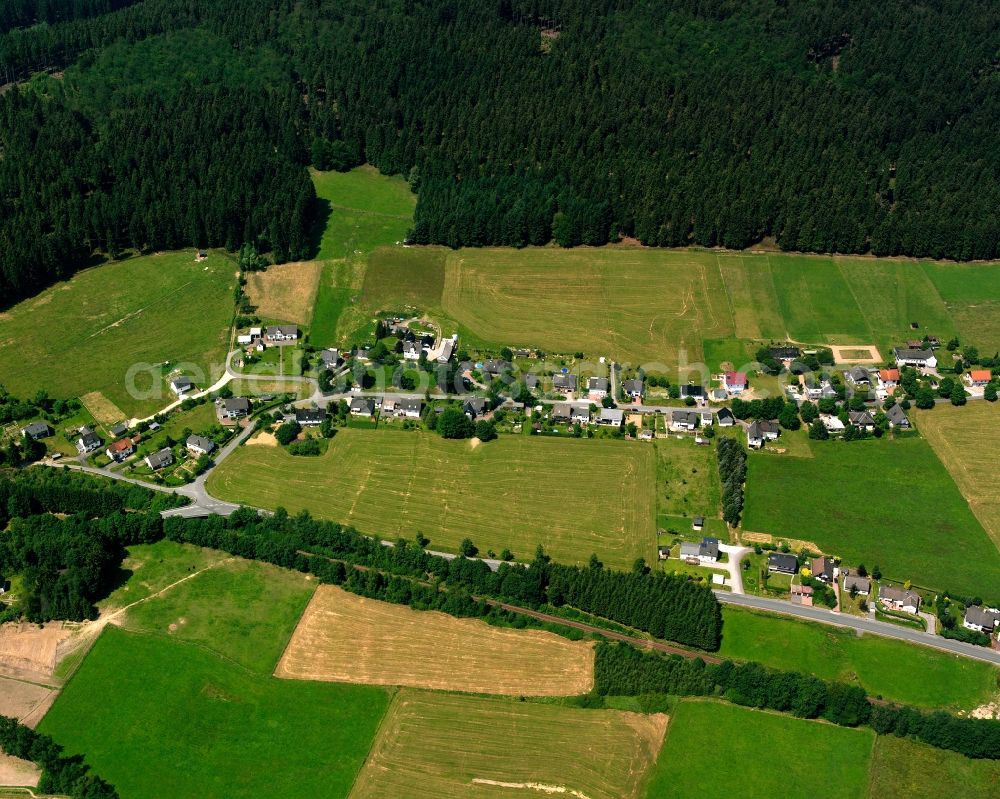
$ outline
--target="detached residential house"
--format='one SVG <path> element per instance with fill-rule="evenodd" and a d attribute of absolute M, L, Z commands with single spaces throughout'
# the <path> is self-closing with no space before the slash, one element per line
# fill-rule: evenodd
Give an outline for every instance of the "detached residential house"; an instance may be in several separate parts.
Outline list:
<path fill-rule="evenodd" d="M 325 410 L 321 409 L 295 409 L 295 420 L 301 426 L 317 426 L 322 424 L 327 418 L 327 414 Z"/>
<path fill-rule="evenodd" d="M 719 542 L 717 538 L 706 537 L 699 543 L 685 542 L 681 544 L 680 557 L 686 560 L 697 560 L 704 563 L 714 563 L 718 561 L 719 555 Z"/>
<path fill-rule="evenodd" d="M 870 594 L 871 586 L 871 580 L 867 577 L 862 577 L 856 574 L 846 573 L 844 580 L 843 590 L 849 593 L 854 589 L 858 595 L 867 596 Z"/>
<path fill-rule="evenodd" d="M 893 348 L 893 352 L 897 365 L 901 365 L 911 366 L 919 368 L 929 368 L 934 369 L 937 365 L 937 360 L 932 349 L 901 348 Z"/>
<path fill-rule="evenodd" d="M 696 400 L 705 398 L 705 390 L 703 386 L 688 383 L 679 387 L 680 397 L 682 399 L 689 397 L 695 398 Z"/>
<path fill-rule="evenodd" d="M 843 433 L 846 427 L 839 417 L 835 415 L 821 415 L 820 419 L 827 431 L 833 434 L 838 433 Z"/>
<path fill-rule="evenodd" d="M 35 422 L 28 425 L 21 430 L 22 437 L 27 439 L 38 440 L 52 435 L 52 430 L 45 422 Z"/>
<path fill-rule="evenodd" d="M 799 357 L 801 353 L 799 348 L 791 346 L 779 346 L 769 348 L 769 353 L 771 357 L 776 359 L 776 360 L 787 361 L 793 360 Z"/>
<path fill-rule="evenodd" d="M 891 408 L 886 411 L 890 426 L 895 428 L 908 429 L 912 426 L 902 407 L 898 404 L 894 404 Z"/>
<path fill-rule="evenodd" d="M 322 350 L 320 353 L 320 359 L 325 369 L 332 370 L 339 366 L 342 360 L 339 350 L 327 348 Z"/>
<path fill-rule="evenodd" d="M 658 557 L 659 560 L 665 560 L 669 558 L 671 547 L 664 545 L 660 545 L 657 547 Z"/>
<path fill-rule="evenodd" d="M 465 400 L 463 407 L 463 411 L 470 419 L 474 419 L 485 412 L 487 404 L 486 398 L 480 397 L 471 397 Z"/>
<path fill-rule="evenodd" d="M 577 381 L 578 379 L 576 374 L 555 374 L 553 377 L 553 389 L 562 393 L 568 393 L 575 392 L 577 388 Z"/>
<path fill-rule="evenodd" d="M 883 586 L 879 588 L 879 594 L 878 599 L 884 604 L 889 606 L 894 609 L 913 614 L 918 612 L 921 602 L 921 597 L 917 593 L 900 588 Z"/>
<path fill-rule="evenodd" d="M 349 414 L 356 416 L 365 416 L 370 417 L 374 415 L 375 411 L 375 404 L 373 399 L 357 397 L 352 399 L 349 405 Z"/>
<path fill-rule="evenodd" d="M 492 377 L 500 375 L 511 370 L 512 364 L 509 362 L 501 360 L 486 360 L 483 365 L 480 371 L 484 374 Z"/>
<path fill-rule="evenodd" d="M 989 634 L 994 633 L 1000 626 L 1000 610 L 972 605 L 968 607 L 963 622 L 963 627 L 972 630 Z"/>
<path fill-rule="evenodd" d="M 878 388 L 887 393 L 891 393 L 895 389 L 899 382 L 900 378 L 900 373 L 899 369 L 883 369 L 878 372 Z"/>
<path fill-rule="evenodd" d="M 622 427 L 624 416 L 624 412 L 620 409 L 603 408 L 598 418 L 598 424 L 618 428 Z"/>
<path fill-rule="evenodd" d="M 248 415 L 251 407 L 249 399 L 244 397 L 234 397 L 223 400 L 221 415 L 227 419 L 236 419 L 244 417 Z"/>
<path fill-rule="evenodd" d="M 591 377 L 588 381 L 588 394 L 593 398 L 600 399 L 607 396 L 609 388 L 609 382 L 607 378 L 595 377 Z"/>
<path fill-rule="evenodd" d="M 794 555 L 789 553 L 771 552 L 768 557 L 768 571 L 774 573 L 779 573 L 793 575 L 798 572 L 798 558 Z"/>
<path fill-rule="evenodd" d="M 278 344 L 297 341 L 298 337 L 298 328 L 294 325 L 280 325 L 276 326 L 270 326 L 265 329 L 263 338 L 268 342 Z"/>
<path fill-rule="evenodd" d="M 682 411 L 677 410 L 671 412 L 670 430 L 677 432 L 695 431 L 698 423 L 698 414 L 694 412 Z"/>
<path fill-rule="evenodd" d="M 971 370 L 965 375 L 967 384 L 972 387 L 985 387 L 992 379 L 992 374 L 990 370 L 986 369 Z"/>
<path fill-rule="evenodd" d="M 701 410 L 703 411 L 696 412 L 702 427 L 710 427 L 713 423 L 713 414 L 711 410 Z"/>
<path fill-rule="evenodd" d="M 870 412 L 866 410 L 864 411 L 853 411 L 849 412 L 849 421 L 853 426 L 864 430 L 868 432 L 873 432 L 875 425 L 874 418 Z"/>
<path fill-rule="evenodd" d="M 93 431 L 86 427 L 81 427 L 79 431 L 80 435 L 76 442 L 76 449 L 82 454 L 90 453 L 96 450 L 101 446 L 102 442 L 101 438 Z"/>
<path fill-rule="evenodd" d="M 638 379 L 629 379 L 622 382 L 622 386 L 624 395 L 635 400 L 641 400 L 644 390 L 644 385 L 642 380 Z"/>
<path fill-rule="evenodd" d="M 747 429 L 748 446 L 755 449 L 761 448 L 766 440 L 776 440 L 780 434 L 780 428 L 777 422 L 771 421 L 754 421 Z"/>
<path fill-rule="evenodd" d="M 174 459 L 170 448 L 163 448 L 157 452 L 147 455 L 144 459 L 149 468 L 156 471 L 166 467 L 173 463 Z"/>
<path fill-rule="evenodd" d="M 443 340 L 436 361 L 440 364 L 445 364 L 449 362 L 453 356 L 457 341 L 457 333 L 452 338 Z"/>
<path fill-rule="evenodd" d="M 868 370 L 861 366 L 855 366 L 845 372 L 845 377 L 848 382 L 854 385 L 860 385 L 869 386 L 871 382 L 871 376 Z"/>
<path fill-rule="evenodd" d="M 728 393 L 734 395 L 740 395 L 747 387 L 747 377 L 745 372 L 735 372 L 731 371 L 724 374 L 724 385 Z"/>
<path fill-rule="evenodd" d="M 830 585 L 834 579 L 834 561 L 830 558 L 822 556 L 812 559 L 810 567 L 813 577 Z"/>
<path fill-rule="evenodd" d="M 119 423 L 109 428 L 109 432 L 113 437 L 118 438 L 122 437 L 126 434 L 128 430 L 128 426 L 124 423 Z"/>
<path fill-rule="evenodd" d="M 590 408 L 589 403 L 580 403 L 560 402 L 554 404 L 551 415 L 552 421 L 571 421 L 585 424 L 589 422 L 590 418 Z"/>
<path fill-rule="evenodd" d="M 216 447 L 215 442 L 208 438 L 198 435 L 190 435 L 186 441 L 186 449 L 193 454 L 199 456 L 210 454 Z"/>
<path fill-rule="evenodd" d="M 727 408 L 721 408 L 717 414 L 717 419 L 719 427 L 732 427 L 735 423 L 735 417 L 731 410 Z"/>
<path fill-rule="evenodd" d="M 416 361 L 420 358 L 423 352 L 419 342 L 415 340 L 408 341 L 404 341 L 403 344 L 402 354 L 404 359 Z"/>
<path fill-rule="evenodd" d="M 106 454 L 108 458 L 116 462 L 122 462 L 134 452 L 134 446 L 132 441 L 128 438 L 124 438 L 109 445 L 106 450 Z"/>
<path fill-rule="evenodd" d="M 187 378 L 182 377 L 170 381 L 170 388 L 177 396 L 181 396 L 194 388 L 193 383 Z"/>
<path fill-rule="evenodd" d="M 529 391 L 535 391 L 538 387 L 539 383 L 539 379 L 538 375 L 532 373 L 525 375 L 524 379 L 524 383 L 526 387 Z"/>
<path fill-rule="evenodd" d="M 405 398 L 397 401 L 396 408 L 396 415 L 403 418 L 420 419 L 423 405 L 422 400 L 414 398 Z"/>

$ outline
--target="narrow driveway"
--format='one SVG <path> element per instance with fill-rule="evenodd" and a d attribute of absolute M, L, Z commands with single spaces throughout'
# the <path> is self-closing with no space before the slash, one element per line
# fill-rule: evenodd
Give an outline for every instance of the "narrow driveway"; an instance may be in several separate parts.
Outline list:
<path fill-rule="evenodd" d="M 721 544 L 719 546 L 720 551 L 727 553 L 728 557 L 728 563 L 720 565 L 728 568 L 730 579 L 730 588 L 732 594 L 744 595 L 741 564 L 744 556 L 753 550 L 745 547 Z"/>

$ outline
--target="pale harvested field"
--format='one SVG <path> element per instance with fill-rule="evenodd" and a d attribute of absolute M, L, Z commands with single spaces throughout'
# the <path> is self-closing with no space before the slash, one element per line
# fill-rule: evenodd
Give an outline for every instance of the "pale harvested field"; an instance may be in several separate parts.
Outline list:
<path fill-rule="evenodd" d="M 314 516 L 352 525 L 362 532 L 391 539 L 425 533 L 434 548 L 454 551 L 468 535 L 483 553 L 510 548 L 518 559 L 531 559 L 539 543 L 560 563 L 585 563 L 594 552 L 608 565 L 629 569 L 637 558 L 655 559 L 655 454 L 651 447 L 640 447 L 631 442 L 544 437 L 506 436 L 473 449 L 468 441 L 447 441 L 435 434 L 397 430 L 340 429 L 323 455 L 308 458 L 291 456 L 283 447 L 242 446 L 210 474 L 208 486 L 213 496 L 268 508 L 285 507 L 291 514 L 307 508 Z"/>
<path fill-rule="evenodd" d="M 56 622 L 43 627 L 25 623 L 11 623 L 0 626 L 0 673 L 16 676 L 32 675 L 44 677 L 50 677 L 57 662 L 57 650 L 59 643 L 70 636 L 70 632 L 64 629 L 60 623 Z"/>
<path fill-rule="evenodd" d="M 379 735 L 350 795 L 351 799 L 497 799 L 504 796 L 519 799 L 555 794 L 592 799 L 626 799 L 638 796 L 646 773 L 660 750 L 668 720 L 666 716 L 578 709 L 505 700 L 403 690 L 397 695 L 380 728 Z"/>
<path fill-rule="evenodd" d="M 125 413 L 116 405 L 108 399 L 99 391 L 94 391 L 79 397 L 80 401 L 93 416 L 96 421 L 106 426 L 115 424 L 127 418 Z"/>
<path fill-rule="evenodd" d="M 22 722 L 31 725 L 42 717 L 57 695 L 57 690 L 46 686 L 0 676 L 0 715 L 15 718 Z"/>
<path fill-rule="evenodd" d="M 975 401 L 961 407 L 941 405 L 928 412 L 918 412 L 917 423 L 920 431 L 927 438 L 938 457 L 954 479 L 973 512 L 999 549 L 1000 547 L 1000 482 L 997 478 L 996 453 L 1000 444 L 1000 411 L 994 403 Z"/>
<path fill-rule="evenodd" d="M 312 316 L 323 263 L 317 261 L 271 265 L 266 271 L 251 273 L 247 280 L 246 291 L 251 303 L 257 306 L 257 316 L 268 319 L 274 319 L 301 324 L 308 324 Z"/>
<path fill-rule="evenodd" d="M 491 694 L 545 696 L 580 695 L 593 689 L 594 653 L 589 643 L 570 641 L 547 631 L 498 629 L 476 619 L 460 619 L 435 611 L 423 611 L 354 595 L 332 585 L 319 586 L 276 668 L 275 675 L 283 678 L 390 685 Z"/>
<path fill-rule="evenodd" d="M 0 786 L 9 787 L 36 787 L 41 775 L 40 769 L 31 762 L 0 753 Z"/>

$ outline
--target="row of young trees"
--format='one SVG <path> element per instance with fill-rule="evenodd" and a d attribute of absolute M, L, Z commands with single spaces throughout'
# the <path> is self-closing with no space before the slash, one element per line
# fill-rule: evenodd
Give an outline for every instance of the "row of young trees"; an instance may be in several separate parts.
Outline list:
<path fill-rule="evenodd" d="M 630 645 L 602 642 L 597 645 L 595 659 L 595 691 L 602 696 L 655 694 L 720 696 L 736 704 L 785 712 L 803 718 L 821 718 L 842 726 L 869 725 L 878 733 L 914 738 L 937 748 L 953 750 L 971 758 L 1000 759 L 1000 721 L 955 716 L 942 712 L 924 713 L 914 708 L 869 700 L 860 686 L 827 681 L 802 673 L 771 669 L 754 662 L 739 664 L 729 661 L 708 665 L 702 660 L 639 650 Z"/>
<path fill-rule="evenodd" d="M 993 3 L 935 4 L 915 16 L 907 0 L 890 0 L 876 5 L 674 0 L 663 5 L 614 0 L 436 0 L 371 3 L 277 0 L 70 0 L 42 3 L 17 0 L 0 20 L 0 80 L 21 80 L 38 71 L 77 66 L 73 95 L 62 95 L 55 80 L 0 99 L 0 212 L 13 222 L 0 233 L 4 288 L 17 298 L 76 268 L 97 248 L 227 245 L 258 239 L 281 260 L 307 251 L 303 219 L 311 203 L 305 164 L 344 169 L 365 159 L 386 172 L 406 175 L 419 194 L 413 240 L 451 245 L 602 244 L 623 234 L 660 247 L 695 243 L 742 247 L 770 235 L 785 249 L 975 258 L 1000 256 L 995 210 L 1000 204 L 1000 140 L 994 121 L 1000 108 Z M 182 66 L 127 54 L 157 52 L 156 37 L 167 37 Z M 132 66 L 125 74 L 107 68 L 111 51 Z M 560 36 L 543 41 L 541 29 L 555 23 Z"/>
<path fill-rule="evenodd" d="M 741 518 L 744 502 L 744 488 L 747 472 L 747 454 L 741 443 L 733 438 L 720 438 L 717 443 L 717 456 L 722 492 L 723 519 L 732 526 L 736 526 Z"/>
<path fill-rule="evenodd" d="M 43 771 L 37 789 L 38 793 L 65 796 L 75 799 L 117 799 L 118 793 L 113 786 L 91 772 L 81 755 L 65 756 L 61 746 L 47 735 L 38 732 L 10 717 L 0 715 L 0 751 L 12 756 L 33 762 Z"/>

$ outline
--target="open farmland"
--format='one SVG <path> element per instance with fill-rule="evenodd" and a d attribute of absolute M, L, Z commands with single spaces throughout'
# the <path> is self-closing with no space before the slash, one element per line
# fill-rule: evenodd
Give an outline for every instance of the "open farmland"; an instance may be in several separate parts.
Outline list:
<path fill-rule="evenodd" d="M 986 355 L 1000 350 L 1000 263 L 959 264 L 947 262 L 921 262 L 922 269 L 935 286 L 955 323 L 958 332 L 964 344 L 976 345 Z"/>
<path fill-rule="evenodd" d="M 919 428 L 954 479 L 973 512 L 1000 549 L 1000 483 L 997 479 L 996 466 L 996 453 L 1000 444 L 1000 431 L 997 408 L 991 403 L 974 402 L 962 407 L 941 405 L 926 413 L 921 412 L 917 418 Z M 1000 596 L 1000 588 L 989 596 Z"/>
<path fill-rule="evenodd" d="M 416 198 L 403 178 L 383 176 L 374 167 L 362 166 L 347 172 L 312 172 L 312 178 L 321 207 L 328 215 L 320 239 L 318 259 L 346 258 L 353 255 L 366 253 L 378 246 L 394 244 L 403 240 L 412 224 Z"/>
<path fill-rule="evenodd" d="M 440 308 L 445 281 L 446 250 L 442 248 L 393 248 L 385 247 L 374 251 L 368 258 L 361 301 L 369 311 L 394 310 L 413 305 L 422 310 Z"/>
<path fill-rule="evenodd" d="M 812 447 L 813 458 L 794 458 L 767 453 L 752 454 L 749 460 L 743 528 L 782 537 L 815 541 L 825 552 L 845 559 L 850 564 L 879 565 L 887 578 L 912 581 L 917 585 L 977 596 L 1000 584 L 1000 554 L 971 511 L 955 484 L 926 441 L 917 437 L 891 441 L 827 442 Z"/>
<path fill-rule="evenodd" d="M 729 607 L 723 607 L 724 626 L 720 656 L 759 662 L 774 668 L 805 672 L 824 679 L 861 685 L 868 694 L 899 702 L 938 709 L 943 708 L 968 711 L 991 700 L 997 691 L 1000 671 L 988 664 L 929 648 L 871 635 L 858 638 L 855 631 Z"/>
<path fill-rule="evenodd" d="M 291 512 L 307 509 L 316 516 L 348 524 L 371 536 L 412 538 L 418 530 L 431 539 L 431 548 L 456 550 L 464 537 L 471 537 L 482 552 L 510 548 L 518 558 L 531 558 L 539 542 L 559 562 L 584 563 L 594 551 L 606 564 L 628 569 L 640 555 L 652 563 L 655 556 L 654 450 L 619 441 L 507 436 L 472 449 L 468 441 L 447 441 L 433 434 L 406 431 L 341 429 L 321 457 L 297 458 L 278 447 L 243 446 L 209 475 L 209 491 L 220 498 L 267 507 L 283 506 Z"/>
<path fill-rule="evenodd" d="M 666 716 L 577 709 L 504 700 L 403 690 L 397 695 L 385 719 L 367 761 L 351 793 L 351 799 L 451 799 L 494 799 L 501 796 L 522 799 L 553 793 L 593 799 L 625 799 L 638 796 L 645 772 L 656 757 L 667 721 Z"/>
<path fill-rule="evenodd" d="M 262 796 L 346 797 L 370 747 L 388 703 L 386 691 L 376 687 L 285 681 L 252 672 L 203 648 L 158 635 L 141 635 L 108 626 L 39 727 L 72 753 L 86 753 L 88 764 L 117 787 L 122 799 L 147 799 L 164 795 L 164 785 L 173 799 L 255 799 Z"/>
<path fill-rule="evenodd" d="M 776 796 L 810 795 L 815 792 L 818 772 L 832 777 L 822 780 L 822 795 L 834 799 L 864 799 L 867 794 L 868 769 L 874 735 L 868 729 L 851 729 L 711 701 L 684 701 L 679 704 L 672 718 L 663 747 L 646 790 L 646 799 L 684 799 L 708 796 L 737 796 L 741 799 L 772 799 Z"/>
<path fill-rule="evenodd" d="M 657 477 L 656 482 L 658 527 L 668 527 L 679 518 L 703 515 L 708 519 L 718 516 L 721 505 L 721 488 L 719 483 L 717 462 L 714 447 L 699 447 L 692 440 L 661 439 L 654 443 L 657 459 Z M 686 532 L 691 525 L 688 521 L 679 531 Z"/>
<path fill-rule="evenodd" d="M 155 411 L 174 398 L 164 386 L 147 399 L 133 399 L 127 388 L 126 375 L 133 363 L 187 365 L 205 385 L 221 376 L 233 313 L 232 298 L 236 267 L 232 259 L 213 251 L 205 262 L 196 263 L 191 251 L 132 258 L 89 269 L 0 314 L 0 372 L 4 386 L 15 395 L 33 396 L 42 388 L 55 397 L 69 398 L 87 394 L 103 408 L 105 399 L 130 416 Z M 152 388 L 148 370 L 136 377 L 136 388 L 143 392 Z"/>
<path fill-rule="evenodd" d="M 931 747 L 912 740 L 879 735 L 874 748 L 869 796 L 873 799 L 892 796 L 913 799 L 983 799 L 994 795 L 1000 782 L 1000 760 L 973 760 L 954 752 Z"/>
<path fill-rule="evenodd" d="M 283 678 L 391 685 L 481 693 L 540 696 L 579 695 L 593 688 L 593 652 L 589 643 L 572 642 L 550 632 L 496 628 L 476 619 L 460 619 L 435 611 L 418 611 L 407 607 L 356 596 L 336 587 L 320 585 L 284 652 L 274 674 Z"/>
<path fill-rule="evenodd" d="M 0 716 L 5 716 L 17 719 L 23 723 L 33 726 L 42 717 L 56 697 L 57 689 L 34 682 L 24 681 L 8 677 L 0 676 Z"/>
<path fill-rule="evenodd" d="M 246 293 L 251 303 L 256 306 L 256 314 L 263 319 L 307 325 L 311 320 L 323 265 L 318 261 L 299 263 L 289 263 L 269 267 L 266 271 L 250 273 L 247 278 Z"/>

